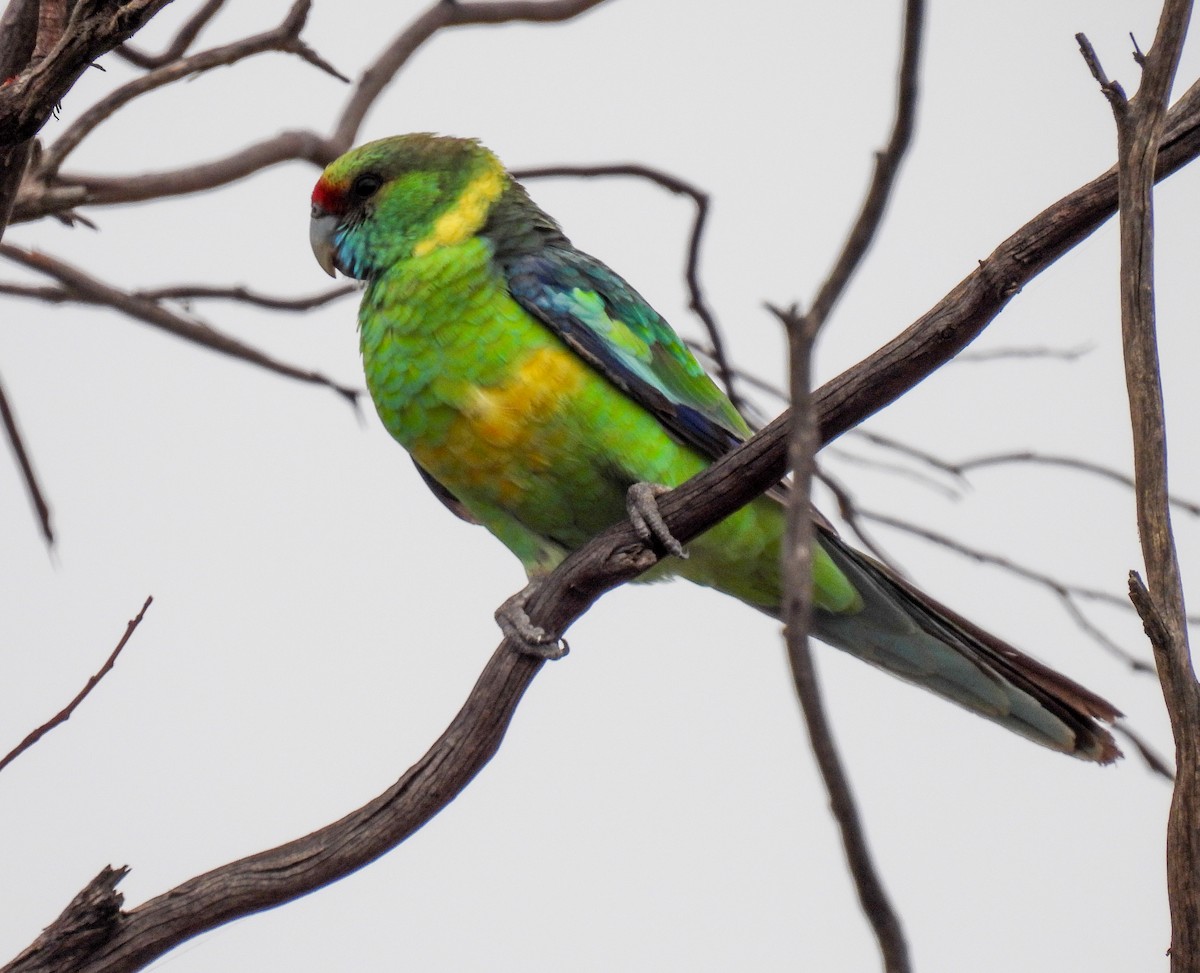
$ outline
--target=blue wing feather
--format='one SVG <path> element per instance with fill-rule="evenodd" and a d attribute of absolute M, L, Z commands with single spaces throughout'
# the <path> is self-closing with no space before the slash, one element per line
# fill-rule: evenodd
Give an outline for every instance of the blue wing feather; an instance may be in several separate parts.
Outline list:
<path fill-rule="evenodd" d="M 653 413 L 674 436 L 712 459 L 724 454 L 748 437 L 751 430 L 668 324 L 627 282 L 598 260 L 571 248 L 547 246 L 535 253 L 518 256 L 504 267 L 510 293 L 523 307 L 553 330 L 569 347 L 626 394 Z"/>

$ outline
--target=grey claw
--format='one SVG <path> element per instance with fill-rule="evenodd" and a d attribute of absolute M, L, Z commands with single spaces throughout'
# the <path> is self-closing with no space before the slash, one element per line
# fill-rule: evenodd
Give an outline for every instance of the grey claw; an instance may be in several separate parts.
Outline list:
<path fill-rule="evenodd" d="M 627 510 L 629 518 L 638 536 L 646 543 L 657 541 L 668 553 L 685 560 L 688 556 L 683 546 L 671 533 L 658 508 L 657 497 L 669 492 L 671 488 L 661 484 L 639 482 L 632 485 L 627 492 Z"/>
<path fill-rule="evenodd" d="M 496 611 L 494 617 L 504 636 L 513 642 L 519 652 L 548 661 L 556 661 L 568 655 L 569 646 L 565 639 L 553 639 L 539 626 L 534 625 L 525 610 L 526 603 L 541 583 L 532 580 L 527 586 L 506 600 Z"/>

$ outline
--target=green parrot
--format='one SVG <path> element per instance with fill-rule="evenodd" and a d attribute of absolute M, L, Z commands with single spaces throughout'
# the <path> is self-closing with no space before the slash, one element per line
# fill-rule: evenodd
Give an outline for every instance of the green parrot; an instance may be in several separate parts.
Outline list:
<path fill-rule="evenodd" d="M 659 518 L 653 496 L 686 480 L 751 435 L 747 424 L 666 322 L 631 286 L 603 263 L 577 249 L 488 149 L 472 140 L 413 133 L 372 142 L 347 153 L 326 167 L 312 194 L 310 242 L 321 268 L 366 282 L 359 315 L 360 344 L 368 389 L 385 428 L 408 450 L 426 482 L 451 510 L 486 527 L 520 559 L 532 583 L 543 577 L 570 552 L 628 514 L 644 538 L 657 537 L 670 552 L 643 579 L 677 575 L 724 592 L 778 618 L 785 508 L 776 496 L 762 496 L 692 541 L 685 555 Z M 846 543 L 818 517 L 813 573 L 814 631 L 816 637 L 1049 748 L 1105 764 L 1121 755 L 1109 733 L 1097 721 L 1121 716 L 1110 703 L 961 618 Z M 530 651 L 552 656 L 515 601 L 497 617 Z"/>

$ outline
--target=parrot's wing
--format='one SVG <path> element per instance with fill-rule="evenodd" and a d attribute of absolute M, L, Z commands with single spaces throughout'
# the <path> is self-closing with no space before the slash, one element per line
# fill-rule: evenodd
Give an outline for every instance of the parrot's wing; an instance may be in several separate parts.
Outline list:
<path fill-rule="evenodd" d="M 479 524 L 480 522 L 458 498 L 455 494 L 434 477 L 414 459 L 413 463 L 424 482 L 435 496 L 445 507 L 462 520 L 472 524 Z"/>
<path fill-rule="evenodd" d="M 546 247 L 537 253 L 519 256 L 504 267 L 510 294 L 523 308 L 548 326 L 577 354 L 631 398 L 650 411 L 676 438 L 714 460 L 750 436 L 749 427 L 720 388 L 715 384 L 669 325 L 632 287 L 600 261 L 570 248 Z"/>

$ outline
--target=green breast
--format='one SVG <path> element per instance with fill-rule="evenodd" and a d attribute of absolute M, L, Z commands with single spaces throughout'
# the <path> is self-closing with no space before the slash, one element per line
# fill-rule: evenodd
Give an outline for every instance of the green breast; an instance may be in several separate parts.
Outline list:
<path fill-rule="evenodd" d="M 673 483 L 701 467 L 700 459 L 672 442 L 653 418 L 599 376 L 511 298 L 483 240 L 475 239 L 401 263 L 368 286 L 360 317 L 361 345 L 368 386 L 384 426 L 433 475 L 487 523 L 498 509 L 516 517 L 531 530 L 569 549 L 623 516 L 627 485 L 640 478 Z M 682 452 L 688 459 L 686 472 L 673 470 Z"/>

